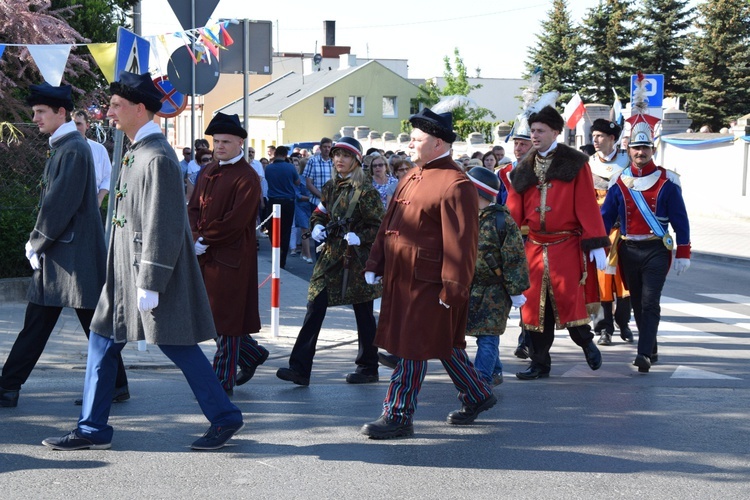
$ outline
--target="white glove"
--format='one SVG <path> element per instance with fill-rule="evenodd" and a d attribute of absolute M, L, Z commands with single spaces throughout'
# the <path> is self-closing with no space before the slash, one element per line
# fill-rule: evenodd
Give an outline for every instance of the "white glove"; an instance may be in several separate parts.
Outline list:
<path fill-rule="evenodd" d="M 35 253 L 31 252 L 33 253 L 29 259 L 30 264 L 33 270 L 37 270 L 41 269 L 41 263 L 40 261 L 43 256 L 39 256 Z"/>
<path fill-rule="evenodd" d="M 321 242 L 326 239 L 327 235 L 324 226 L 320 224 L 316 224 L 313 229 L 311 233 L 311 238 L 318 242 Z"/>
<path fill-rule="evenodd" d="M 690 267 L 690 259 L 682 258 L 676 258 L 674 264 L 674 271 L 675 269 L 677 275 L 679 275 Z"/>
<path fill-rule="evenodd" d="M 440 305 L 441 305 L 447 309 L 451 308 L 450 307 L 450 306 L 442 301 L 442 299 L 439 299 L 439 301 Z"/>
<path fill-rule="evenodd" d="M 597 248 L 590 251 L 589 256 L 590 261 L 595 263 L 597 269 L 601 271 L 605 270 L 607 266 L 607 257 L 604 248 Z"/>
<path fill-rule="evenodd" d="M 526 298 L 523 294 L 519 294 L 521 295 L 514 295 L 510 296 L 512 302 L 512 306 L 517 309 L 524 305 L 525 304 L 527 299 Z"/>
<path fill-rule="evenodd" d="M 143 312 L 147 312 L 157 307 L 159 302 L 159 293 L 157 292 L 141 289 L 143 288 L 137 288 L 137 293 L 138 307 L 139 311 Z"/>
<path fill-rule="evenodd" d="M 195 243 L 195 253 L 197 256 L 202 255 L 204 254 L 209 246 L 210 245 L 205 245 L 201 243 L 204 239 L 200 236 L 197 241 Z"/>
<path fill-rule="evenodd" d="M 351 246 L 357 246 L 361 244 L 360 239 L 356 234 L 352 232 L 348 232 L 343 237 L 347 244 Z"/>
<path fill-rule="evenodd" d="M 35 252 L 32 247 L 30 243 L 30 241 L 28 241 L 25 245 L 25 252 L 27 259 L 31 260 L 31 256 L 35 254 Z"/>
<path fill-rule="evenodd" d="M 382 277 L 380 276 L 376 276 L 374 272 L 365 272 L 364 275 L 366 283 L 370 285 L 375 285 L 381 282 L 382 281 Z"/>

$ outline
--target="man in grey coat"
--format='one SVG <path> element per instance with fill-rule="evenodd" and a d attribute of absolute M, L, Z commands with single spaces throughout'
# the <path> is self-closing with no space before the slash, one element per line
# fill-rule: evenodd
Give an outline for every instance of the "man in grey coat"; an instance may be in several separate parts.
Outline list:
<path fill-rule="evenodd" d="M 17 407 L 20 388 L 27 380 L 41 355 L 64 306 L 75 309 L 81 325 L 87 336 L 94 311 L 104 280 L 105 254 L 104 238 L 96 195 L 94 164 L 90 148 L 67 115 L 73 108 L 70 85 L 55 87 L 45 83 L 31 86 L 27 101 L 33 111 L 33 119 L 42 133 L 50 134 L 50 148 L 41 183 L 42 189 L 37 219 L 26 246 L 26 255 L 30 262 L 33 273 L 27 296 L 28 301 L 23 328 L 17 338 L 3 367 L 0 382 L 0 407 Z M 113 396 L 117 402 L 129 398 L 126 374 L 121 359 L 118 355 L 116 389 Z"/>
<path fill-rule="evenodd" d="M 217 337 L 188 222 L 178 158 L 157 124 L 153 122 L 154 115 L 161 107 L 161 94 L 153 84 L 150 74 L 138 75 L 124 71 L 110 87 L 112 95 L 108 115 L 132 142 L 124 156 L 113 198 L 113 218 L 107 258 L 106 280 L 92 322 L 92 333 L 89 344 L 82 411 L 76 429 L 63 437 L 44 439 L 44 445 L 57 450 L 110 449 L 113 431 L 108 422 L 116 363 L 115 357 L 128 341 L 145 340 L 157 346 L 183 373 L 211 426 L 203 436 L 192 444 L 193 449 L 219 449 L 244 426 L 241 411 L 230 402 L 209 361 L 197 343 Z"/>

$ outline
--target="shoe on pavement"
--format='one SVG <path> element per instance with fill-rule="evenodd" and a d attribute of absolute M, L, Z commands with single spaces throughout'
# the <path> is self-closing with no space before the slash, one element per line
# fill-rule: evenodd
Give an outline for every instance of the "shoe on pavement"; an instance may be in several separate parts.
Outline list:
<path fill-rule="evenodd" d="M 382 352 L 378 352 L 378 359 L 379 363 L 391 369 L 395 369 L 399 361 L 399 357 L 389 353 Z"/>
<path fill-rule="evenodd" d="M 254 363 L 245 367 L 241 367 L 241 369 L 237 376 L 236 375 L 235 385 L 240 386 L 246 383 L 251 380 L 258 366 L 262 365 L 269 357 L 269 351 L 264 349 L 263 355 Z"/>
<path fill-rule="evenodd" d="M 303 386 L 309 386 L 309 377 L 305 377 L 290 368 L 281 368 L 277 370 L 276 375 L 279 379 L 292 382 L 295 384 Z"/>
<path fill-rule="evenodd" d="M 495 386 L 501 385 L 503 382 L 503 375 L 504 374 L 500 373 L 498 374 L 494 374 L 492 380 L 492 385 Z"/>
<path fill-rule="evenodd" d="M 521 380 L 533 380 L 541 378 L 548 378 L 550 371 L 548 370 L 544 370 L 538 366 L 532 364 L 528 369 L 520 372 L 516 372 L 516 377 Z"/>
<path fill-rule="evenodd" d="M 70 451 L 77 450 L 105 450 L 111 448 L 111 443 L 96 443 L 86 438 L 79 435 L 75 429 L 68 434 L 62 437 L 56 438 L 48 438 L 42 441 L 42 444 L 54 450 Z"/>
<path fill-rule="evenodd" d="M 17 407 L 19 396 L 19 390 L 9 390 L 0 388 L 0 407 Z"/>
<path fill-rule="evenodd" d="M 301 256 L 302 260 L 306 262 L 307 263 L 312 264 L 313 262 L 312 258 L 310 257 Z"/>
<path fill-rule="evenodd" d="M 129 389 L 127 385 L 120 388 L 115 388 L 112 401 L 114 403 L 118 403 L 123 402 L 130 399 Z M 82 406 L 83 399 L 77 399 L 74 401 L 74 405 L 78 406 Z"/>
<path fill-rule="evenodd" d="M 389 439 L 401 437 L 408 437 L 414 434 L 412 423 L 404 424 L 400 424 L 394 421 L 389 421 L 383 414 L 377 420 L 366 424 L 362 427 L 360 432 L 372 439 Z"/>
<path fill-rule="evenodd" d="M 468 403 L 463 404 L 461 409 L 450 413 L 447 418 L 447 423 L 454 425 L 467 425 L 472 423 L 480 413 L 493 407 L 497 402 L 497 397 L 493 394 L 482 401 L 474 404 Z"/>
<path fill-rule="evenodd" d="M 346 382 L 350 384 L 360 384 L 373 383 L 378 382 L 379 378 L 377 373 L 375 374 L 366 374 L 357 372 L 353 372 L 346 376 Z"/>
<path fill-rule="evenodd" d="M 642 373 L 648 373 L 650 369 L 652 363 L 648 356 L 642 355 L 643 354 L 638 354 L 635 359 L 633 363 L 637 368 L 638 366 L 638 371 Z"/>
<path fill-rule="evenodd" d="M 608 346 L 612 344 L 612 334 L 606 331 L 602 331 L 601 335 L 598 341 L 597 342 L 598 345 L 601 345 Z"/>
<path fill-rule="evenodd" d="M 523 345 L 518 345 L 514 351 L 514 356 L 515 356 L 520 359 L 528 359 L 529 357 L 529 350 L 527 346 Z"/>
<path fill-rule="evenodd" d="M 195 450 L 215 450 L 224 447 L 228 441 L 244 427 L 244 422 L 239 422 L 241 423 L 223 426 L 211 425 L 204 435 L 196 441 L 192 443 L 191 448 Z"/>
<path fill-rule="evenodd" d="M 620 325 L 620 336 L 622 340 L 628 343 L 633 343 L 634 339 L 632 331 L 629 326 L 626 324 L 624 325 Z"/>
<path fill-rule="evenodd" d="M 592 370 L 597 370 L 601 367 L 602 363 L 602 359 L 601 354 L 595 343 L 591 340 L 587 346 L 583 347 L 584 354 L 585 354 L 587 363 Z"/>

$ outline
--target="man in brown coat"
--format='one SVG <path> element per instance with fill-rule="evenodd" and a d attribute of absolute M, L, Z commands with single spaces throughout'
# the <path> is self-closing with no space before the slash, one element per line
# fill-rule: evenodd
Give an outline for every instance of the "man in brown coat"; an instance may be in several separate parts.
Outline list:
<path fill-rule="evenodd" d="M 242 147 L 247 133 L 241 126 L 238 116 L 217 113 L 204 133 L 213 136 L 215 161 L 204 168 L 188 205 L 188 213 L 196 250 L 218 335 L 213 366 L 227 394 L 232 394 L 234 385 L 242 385 L 251 379 L 257 367 L 268 358 L 269 352 L 255 341 L 250 334 L 259 332 L 261 326 L 258 308 L 257 253 L 255 222 L 261 197 L 260 177 L 244 158 Z M 238 364 L 242 370 L 238 376 L 237 369 Z"/>
<path fill-rule="evenodd" d="M 428 359 L 440 358 L 459 393 L 462 409 L 448 414 L 447 422 L 457 425 L 472 423 L 479 413 L 494 406 L 496 399 L 490 387 L 483 382 L 465 352 L 465 328 L 467 319 L 469 292 L 476 260 L 478 231 L 476 188 L 450 157 L 451 146 L 456 138 L 450 113 L 436 114 L 427 108 L 409 119 L 414 128 L 411 134 L 411 159 L 418 167 L 400 181 L 374 243 L 365 270 L 367 283 L 374 284 L 382 279 L 384 290 L 375 344 L 401 358 L 393 372 L 380 419 L 364 425 L 361 432 L 375 440 L 413 435 L 412 419 Z"/>

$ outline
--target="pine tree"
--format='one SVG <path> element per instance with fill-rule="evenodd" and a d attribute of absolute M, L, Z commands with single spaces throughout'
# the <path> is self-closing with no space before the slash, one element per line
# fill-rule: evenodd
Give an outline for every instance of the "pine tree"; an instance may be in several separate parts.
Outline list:
<path fill-rule="evenodd" d="M 682 73 L 684 83 L 688 88 L 686 111 L 693 120 L 695 128 L 707 124 L 717 131 L 731 120 L 750 112 L 750 48 L 750 4 L 745 0 L 708 0 L 698 6 L 699 16 L 695 24 L 697 31 L 689 36 L 687 56 L 688 61 Z"/>
<path fill-rule="evenodd" d="M 528 59 L 525 65 L 528 71 L 527 78 L 537 68 L 541 69 L 542 73 L 540 93 L 557 90 L 561 94 L 559 102 L 567 102 L 573 94 L 581 89 L 581 73 L 582 53 L 581 40 L 577 29 L 572 23 L 566 0 L 554 0 L 552 8 L 548 13 L 548 19 L 542 22 L 541 33 L 537 35 L 538 42 L 536 46 L 529 49 Z"/>
<path fill-rule="evenodd" d="M 644 73 L 664 74 L 665 94 L 671 96 L 684 94 L 686 88 L 678 82 L 678 76 L 684 67 L 684 55 L 688 36 L 687 29 L 691 26 L 695 8 L 688 8 L 689 0 L 644 0 L 638 11 L 637 22 L 638 41 L 636 45 L 633 66 Z"/>
<path fill-rule="evenodd" d="M 612 91 L 613 87 L 619 96 L 629 96 L 630 76 L 635 71 L 629 62 L 633 60 L 634 32 L 633 25 L 634 13 L 631 0 L 600 0 L 599 5 L 590 9 L 583 21 L 584 63 L 583 71 L 585 87 L 581 95 L 584 102 L 609 103 L 613 98 Z"/>

